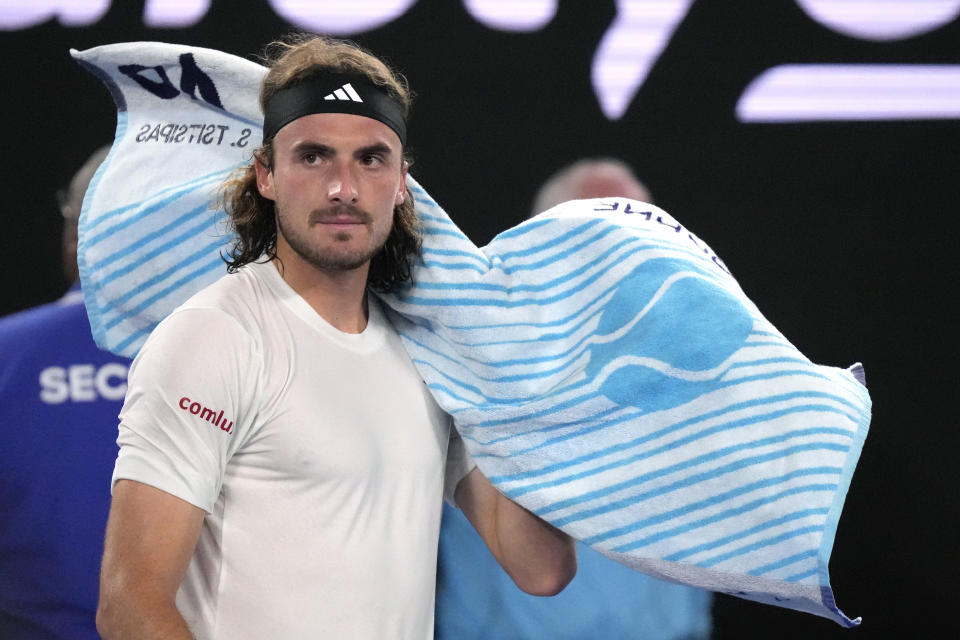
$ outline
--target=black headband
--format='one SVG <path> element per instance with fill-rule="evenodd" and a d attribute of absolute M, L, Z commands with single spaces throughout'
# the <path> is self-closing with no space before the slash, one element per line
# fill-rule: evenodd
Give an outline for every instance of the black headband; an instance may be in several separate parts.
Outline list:
<path fill-rule="evenodd" d="M 362 75 L 340 74 L 332 73 L 312 78 L 279 91 L 268 100 L 264 107 L 263 142 L 271 141 L 282 127 L 303 116 L 318 113 L 345 113 L 368 117 L 384 123 L 398 135 L 402 146 L 406 146 L 406 122 L 401 108 L 396 101 Z"/>

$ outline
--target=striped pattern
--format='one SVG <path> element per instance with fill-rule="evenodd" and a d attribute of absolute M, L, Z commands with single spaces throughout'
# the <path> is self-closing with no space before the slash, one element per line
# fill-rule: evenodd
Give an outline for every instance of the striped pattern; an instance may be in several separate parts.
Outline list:
<path fill-rule="evenodd" d="M 91 326 L 98 345 L 122 356 L 133 357 L 157 323 L 188 297 L 227 273 L 221 254 L 227 254 L 233 241 L 226 227 L 224 212 L 215 208 L 217 189 L 232 170 L 247 163 L 260 139 L 260 115 L 255 96 L 266 69 L 256 64 L 215 50 L 160 43 L 122 43 L 72 53 L 79 63 L 100 78 L 112 93 L 118 108 L 116 133 L 113 148 L 97 172 L 84 199 L 79 228 L 78 263 Z M 191 54 L 197 68 L 209 76 L 222 108 L 214 106 L 182 82 L 182 55 Z M 164 78 L 179 96 L 163 99 L 144 88 L 162 83 Z M 140 82 L 119 70 L 136 66 Z"/>
<path fill-rule="evenodd" d="M 86 216 L 83 234 L 84 248 L 79 252 L 82 278 L 89 302 L 95 305 L 93 330 L 98 343 L 116 353 L 133 356 L 156 324 L 189 296 L 215 281 L 225 273 L 225 264 L 219 255 L 228 253 L 231 237 L 224 232 L 225 213 L 210 208 L 211 192 L 228 174 L 230 170 L 214 172 L 126 207 L 111 209 L 98 216 Z"/>
<path fill-rule="evenodd" d="M 836 523 L 870 419 L 870 397 L 852 372 L 812 364 L 759 313 L 709 247 L 662 210 L 642 203 L 616 199 L 569 202 L 496 237 L 483 251 L 476 249 L 423 190 L 413 184 L 427 245 L 415 274 L 416 286 L 385 298 L 408 349 L 437 400 L 453 417 L 478 464 L 499 489 L 540 516 L 615 559 L 665 577 L 817 613 L 848 625 L 855 624 L 832 605 L 827 568 Z M 733 589 L 747 580 L 754 590 Z"/>
<path fill-rule="evenodd" d="M 414 269 L 415 285 L 382 298 L 410 354 L 440 405 L 449 412 L 481 469 L 506 495 L 615 560 L 655 576 L 822 615 L 845 625 L 857 624 L 835 608 L 827 567 L 840 510 L 868 427 L 871 399 L 852 371 L 814 365 L 760 315 L 709 247 L 665 212 L 642 203 L 616 199 L 567 203 L 499 235 L 486 249 L 477 249 L 415 180 L 408 179 L 424 232 L 424 249 Z M 217 186 L 232 169 L 249 161 L 249 152 L 234 145 L 142 144 L 135 137 L 158 122 L 212 122 L 251 128 L 250 149 L 258 143 L 256 91 L 264 70 L 255 64 L 214 51 L 176 45 L 135 43 L 102 47 L 74 55 L 110 86 L 119 108 L 116 142 L 88 191 L 81 216 L 79 258 L 87 306 L 98 345 L 124 355 L 133 355 L 154 326 L 175 307 L 226 271 L 220 256 L 232 240 L 212 202 Z M 189 51 L 215 84 L 225 109 L 215 109 L 191 97 L 159 99 L 116 70 L 120 64 L 160 68 L 173 79 L 181 54 Z"/>

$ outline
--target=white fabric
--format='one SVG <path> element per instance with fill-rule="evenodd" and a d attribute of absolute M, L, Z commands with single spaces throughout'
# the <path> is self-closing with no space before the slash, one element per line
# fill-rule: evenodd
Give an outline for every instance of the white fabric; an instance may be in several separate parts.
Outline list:
<path fill-rule="evenodd" d="M 284 282 L 272 264 L 257 264 L 223 278 L 178 308 L 150 337 L 131 369 L 129 393 L 121 416 L 120 451 L 113 479 L 135 479 L 184 499 L 208 512 L 196 551 L 178 595 L 178 606 L 197 638 L 432 638 L 435 571 L 447 449 L 463 449 L 380 309 L 371 297 L 369 326 L 360 334 L 343 334 L 328 324 Z M 451 451 L 446 480 L 450 492 L 472 465 L 463 451 Z"/>

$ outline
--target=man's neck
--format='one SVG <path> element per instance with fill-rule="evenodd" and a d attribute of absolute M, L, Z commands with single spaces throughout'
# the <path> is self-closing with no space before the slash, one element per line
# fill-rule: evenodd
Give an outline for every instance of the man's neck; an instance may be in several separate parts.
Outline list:
<path fill-rule="evenodd" d="M 367 327 L 368 313 L 366 294 L 366 284 L 369 265 L 350 271 L 326 271 L 304 262 L 299 256 L 292 256 L 285 259 L 275 258 L 273 264 L 287 284 L 298 294 L 325 320 L 333 327 L 345 333 L 360 333 Z"/>

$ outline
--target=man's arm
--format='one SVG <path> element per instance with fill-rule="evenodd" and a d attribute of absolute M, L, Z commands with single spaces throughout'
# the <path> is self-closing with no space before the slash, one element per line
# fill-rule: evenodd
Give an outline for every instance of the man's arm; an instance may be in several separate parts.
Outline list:
<path fill-rule="evenodd" d="M 188 566 L 199 536 L 204 516 L 203 510 L 170 494 L 140 482 L 121 479 L 115 483 L 107 527 L 100 586 L 100 596 L 96 620 L 97 631 L 107 640 L 128 638 L 149 639 L 191 639 L 192 635 L 175 605 L 175 596 Z"/>
<path fill-rule="evenodd" d="M 502 495 L 478 469 L 474 469 L 457 484 L 455 495 L 456 502 L 481 536 L 495 558 L 520 589 L 533 595 L 547 596 L 559 593 L 574 577 L 577 567 L 575 541 L 569 536 Z"/>

